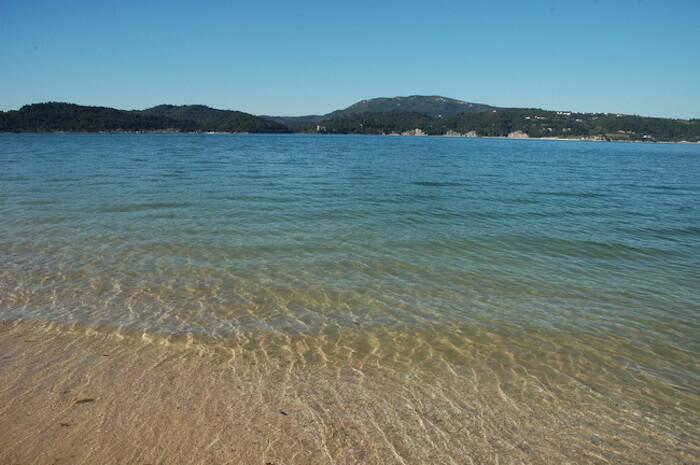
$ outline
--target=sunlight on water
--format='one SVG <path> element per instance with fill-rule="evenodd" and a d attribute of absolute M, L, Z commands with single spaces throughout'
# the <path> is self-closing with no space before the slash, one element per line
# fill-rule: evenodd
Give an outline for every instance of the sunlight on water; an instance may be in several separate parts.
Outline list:
<path fill-rule="evenodd" d="M 691 419 L 698 414 L 698 352 L 700 151 L 697 146 L 427 138 L 210 135 L 0 135 L 0 319 L 101 327 L 109 333 L 139 330 L 160 338 L 196 338 L 213 351 L 240 352 L 315 366 L 345 364 L 360 373 L 370 367 L 442 367 L 462 375 L 490 371 L 504 384 L 535 383 L 553 391 L 562 385 L 613 396 Z"/>

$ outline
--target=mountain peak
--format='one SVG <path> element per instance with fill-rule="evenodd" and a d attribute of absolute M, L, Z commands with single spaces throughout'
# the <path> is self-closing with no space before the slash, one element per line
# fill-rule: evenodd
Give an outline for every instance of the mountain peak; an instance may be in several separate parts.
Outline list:
<path fill-rule="evenodd" d="M 382 97 L 362 100 L 350 106 L 345 109 L 336 111 L 325 116 L 332 117 L 352 114 L 369 113 L 377 113 L 398 110 L 415 112 L 434 117 L 448 116 L 460 113 L 468 113 L 486 111 L 496 108 L 488 105 L 469 102 L 453 99 L 441 96 L 430 96 L 412 95 L 410 96 L 397 96 L 392 98 Z"/>

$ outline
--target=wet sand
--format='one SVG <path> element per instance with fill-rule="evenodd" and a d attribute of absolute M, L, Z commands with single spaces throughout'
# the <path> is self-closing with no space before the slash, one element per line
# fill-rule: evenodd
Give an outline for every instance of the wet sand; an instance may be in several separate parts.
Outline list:
<path fill-rule="evenodd" d="M 363 463 L 408 464 L 573 463 L 696 463 L 699 451 L 696 423 L 673 420 L 673 412 L 647 410 L 579 388 L 556 388 L 537 377 L 504 378 L 502 371 L 507 364 L 475 356 L 469 366 L 455 364 L 437 355 L 425 363 L 402 363 L 399 353 L 391 364 L 370 349 L 365 355 L 326 350 L 305 340 L 277 342 L 273 352 L 253 341 L 234 347 L 185 338 L 177 339 L 83 327 L 66 328 L 26 323 L 1 323 L 0 328 L 0 464 L 76 464 L 80 463 L 183 464 L 259 463 L 264 464 L 340 464 Z"/>

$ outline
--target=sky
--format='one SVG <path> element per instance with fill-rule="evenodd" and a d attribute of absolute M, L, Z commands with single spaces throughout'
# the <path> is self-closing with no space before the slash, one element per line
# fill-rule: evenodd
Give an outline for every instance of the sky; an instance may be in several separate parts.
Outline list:
<path fill-rule="evenodd" d="M 583 112 L 604 112 L 680 118 L 700 118 L 700 0 L 674 0 L 430 1 L 242 1 L 76 1 L 0 0 L 0 111 L 15 110 L 28 103 L 55 101 L 128 109 L 142 109 L 161 104 L 199 104 L 266 115 L 323 114 L 346 107 L 362 99 L 414 95 L 436 95 L 504 107 L 520 107 Z"/>

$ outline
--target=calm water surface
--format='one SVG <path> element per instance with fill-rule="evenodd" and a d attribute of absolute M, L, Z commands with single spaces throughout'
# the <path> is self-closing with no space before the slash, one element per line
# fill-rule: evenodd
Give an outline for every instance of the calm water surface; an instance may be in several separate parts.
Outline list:
<path fill-rule="evenodd" d="M 458 365 L 469 357 L 504 358 L 513 369 L 543 377 L 562 376 L 601 391 L 628 390 L 650 402 L 688 394 L 684 409 L 697 413 L 700 273 L 700 145 L 687 145 L 343 136 L 258 135 L 0 135 L 0 319 L 130 328 L 163 334 L 200 335 L 223 341 L 267 335 L 285 338 L 305 338 L 343 345 L 357 353 L 385 350 L 389 361 L 399 354 L 411 363 L 428 363 L 436 353 Z"/>

